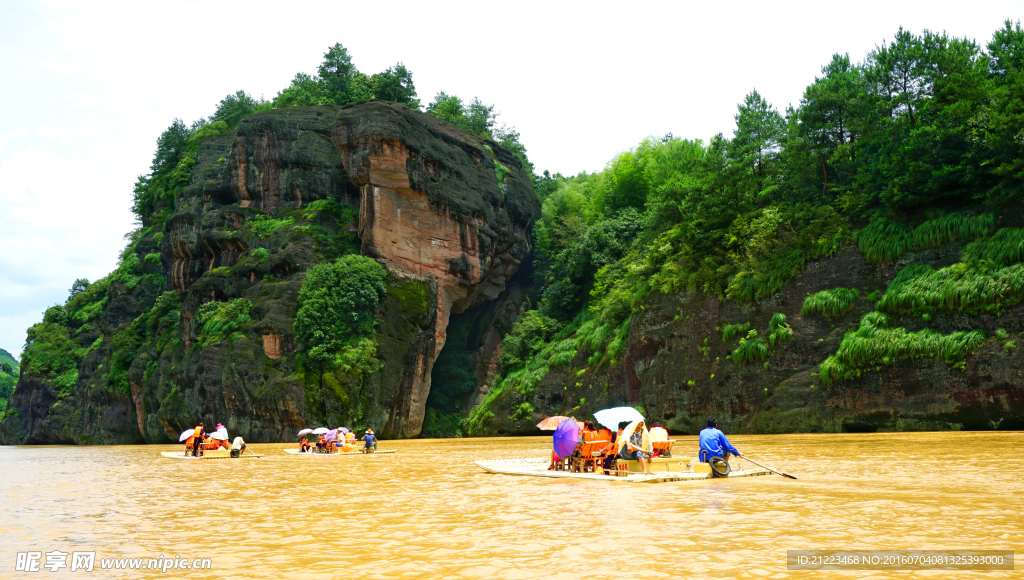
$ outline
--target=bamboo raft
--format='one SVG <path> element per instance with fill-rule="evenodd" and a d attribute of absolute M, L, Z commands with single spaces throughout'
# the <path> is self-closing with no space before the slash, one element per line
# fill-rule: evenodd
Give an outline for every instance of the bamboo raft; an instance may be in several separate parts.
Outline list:
<path fill-rule="evenodd" d="M 659 457 L 652 460 L 649 466 L 650 474 L 644 475 L 637 461 L 618 460 L 617 469 L 608 473 L 579 472 L 560 470 L 547 470 L 550 458 L 537 457 L 531 458 L 488 460 L 478 460 L 473 462 L 488 473 L 537 477 L 599 481 L 612 481 L 632 483 L 653 483 L 662 482 L 708 480 L 714 477 L 708 464 L 697 462 L 695 458 L 683 457 Z M 753 468 L 733 470 L 725 479 L 768 475 L 772 473 L 767 469 Z"/>
<path fill-rule="evenodd" d="M 161 455 L 166 458 L 189 460 L 202 460 L 225 459 L 232 459 L 228 450 L 218 449 L 220 450 L 209 450 L 203 451 L 203 455 L 198 457 L 191 456 L 191 450 L 187 452 L 181 451 L 162 451 Z M 243 452 L 240 456 L 233 459 L 247 459 L 260 457 L 260 455 L 248 452 Z"/>
<path fill-rule="evenodd" d="M 285 453 L 293 455 L 314 456 L 328 457 L 345 456 L 367 455 L 386 454 L 394 454 L 395 450 L 379 450 L 371 453 L 367 453 L 363 450 L 345 452 L 323 453 L 308 451 L 310 452 L 302 452 L 297 449 L 283 449 Z"/>

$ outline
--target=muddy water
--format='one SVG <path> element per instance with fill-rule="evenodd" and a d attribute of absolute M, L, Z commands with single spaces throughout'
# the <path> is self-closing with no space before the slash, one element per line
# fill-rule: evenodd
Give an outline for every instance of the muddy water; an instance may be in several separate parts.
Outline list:
<path fill-rule="evenodd" d="M 40 577 L 325 578 L 822 578 L 909 577 L 1010 578 L 1021 570 L 996 572 L 928 571 L 890 573 L 786 571 L 786 549 L 1013 549 L 1024 559 L 1023 433 L 923 433 L 913 434 L 734 436 L 731 441 L 741 450 L 800 477 L 795 481 L 776 476 L 680 483 L 634 484 L 555 480 L 485 474 L 471 463 L 473 459 L 544 455 L 549 441 L 543 438 L 428 440 L 381 443 L 398 454 L 333 458 L 299 457 L 282 453 L 283 445 L 256 445 L 265 456 L 258 460 L 189 462 L 161 458 L 157 452 L 178 446 L 70 447 L 0 447 L 0 577 Z M 42 572 L 14 572 L 17 551 L 96 550 L 97 558 L 179 556 L 212 558 L 212 569 L 206 573 Z M 681 439 L 677 449 L 697 448 L 693 437 Z"/>

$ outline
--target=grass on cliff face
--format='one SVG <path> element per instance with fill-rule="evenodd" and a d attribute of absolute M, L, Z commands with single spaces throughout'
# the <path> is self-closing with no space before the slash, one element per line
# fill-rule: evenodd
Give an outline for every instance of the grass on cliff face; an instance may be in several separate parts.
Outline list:
<path fill-rule="evenodd" d="M 246 219 L 245 223 L 252 233 L 261 239 L 266 239 L 276 231 L 281 228 L 294 225 L 294 218 L 275 219 L 268 215 L 264 214 L 257 214 Z"/>
<path fill-rule="evenodd" d="M 725 342 L 730 342 L 746 334 L 750 329 L 750 322 L 746 322 L 741 324 L 734 324 L 727 325 L 722 328 L 723 340 Z"/>
<path fill-rule="evenodd" d="M 769 321 L 769 335 L 767 340 L 758 336 L 757 330 L 749 330 L 729 356 L 734 362 L 744 364 L 762 363 L 768 360 L 781 343 L 791 339 L 793 334 L 784 313 L 775 313 Z M 749 322 L 742 325 L 732 325 L 725 327 L 731 334 L 743 326 L 749 327 Z"/>
<path fill-rule="evenodd" d="M 819 367 L 818 376 L 823 384 L 831 385 L 841 380 L 860 377 L 863 370 L 880 365 L 888 365 L 903 359 L 937 358 L 952 366 L 959 363 L 978 350 L 986 339 L 982 331 L 958 332 L 943 334 L 927 329 L 912 333 L 903 328 L 889 328 L 887 315 L 874 311 L 863 317 L 857 330 L 846 334 L 836 354 L 825 360 Z"/>
<path fill-rule="evenodd" d="M 208 302 L 201 305 L 196 313 L 196 321 L 201 327 L 199 338 L 199 344 L 204 347 L 227 338 L 244 327 L 249 321 L 252 304 L 248 299 L 240 298 L 227 302 Z"/>
<path fill-rule="evenodd" d="M 843 315 L 851 309 L 859 296 L 859 292 L 855 289 L 841 287 L 833 289 L 821 291 L 806 298 L 800 312 L 805 316 L 814 315 L 821 315 L 827 318 L 835 318 Z"/>
<path fill-rule="evenodd" d="M 739 345 L 730 355 L 731 360 L 737 363 L 748 364 L 762 362 L 766 361 L 769 356 L 768 344 L 764 338 L 758 337 L 756 330 L 750 330 L 746 337 L 740 339 Z"/>
<path fill-rule="evenodd" d="M 975 240 L 987 236 L 994 228 L 994 215 L 990 214 L 966 217 L 959 213 L 951 213 L 936 219 L 928 220 L 911 231 L 903 224 L 884 218 L 877 219 L 855 234 L 859 249 L 871 263 L 893 263 L 907 251 L 940 246 L 950 242 Z"/>
<path fill-rule="evenodd" d="M 968 244 L 960 254 L 963 261 L 977 264 L 986 261 L 998 266 L 1006 266 L 1018 263 L 1024 262 L 1024 229 L 1002 228 L 990 237 L 984 238 Z"/>
<path fill-rule="evenodd" d="M 998 315 L 1004 310 L 1020 303 L 1024 296 L 1024 263 L 1001 268 L 996 268 L 983 264 L 978 266 L 961 262 L 935 271 L 930 266 L 916 265 L 906 266 L 890 285 L 878 305 L 878 309 L 886 312 L 918 315 L 942 310 L 975 314 L 984 312 Z"/>
<path fill-rule="evenodd" d="M 913 247 L 913 239 L 911 234 L 903 224 L 885 218 L 881 218 L 871 222 L 868 226 L 856 232 L 855 237 L 859 248 L 868 261 L 876 263 L 892 263 L 906 251 Z"/>
<path fill-rule="evenodd" d="M 989 213 L 976 216 L 966 217 L 959 213 L 955 212 L 926 222 L 915 228 L 912 234 L 913 243 L 916 248 L 923 248 L 936 247 L 956 241 L 969 241 L 985 237 L 994 230 L 995 222 L 994 215 Z"/>
<path fill-rule="evenodd" d="M 772 348 L 778 347 L 783 342 L 790 340 L 793 335 L 792 329 L 788 324 L 787 317 L 782 313 L 775 313 L 772 317 L 769 323 L 769 343 Z"/>

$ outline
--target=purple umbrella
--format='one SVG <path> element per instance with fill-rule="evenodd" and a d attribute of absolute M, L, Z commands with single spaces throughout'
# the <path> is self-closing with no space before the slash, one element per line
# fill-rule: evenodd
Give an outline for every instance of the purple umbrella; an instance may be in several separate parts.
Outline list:
<path fill-rule="evenodd" d="M 338 431 L 336 430 L 332 430 L 325 434 L 325 441 L 332 441 L 338 438 Z"/>
<path fill-rule="evenodd" d="M 557 456 L 561 458 L 569 457 L 574 452 L 579 440 L 580 430 L 574 419 L 567 419 L 558 425 L 554 433 L 553 440 L 554 451 Z"/>

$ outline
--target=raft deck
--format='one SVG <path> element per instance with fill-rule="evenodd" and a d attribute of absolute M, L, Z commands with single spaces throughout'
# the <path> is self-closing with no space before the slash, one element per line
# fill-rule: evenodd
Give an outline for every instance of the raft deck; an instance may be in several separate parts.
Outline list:
<path fill-rule="evenodd" d="M 648 475 L 644 475 L 637 461 L 618 460 L 617 468 L 620 474 L 610 473 L 576 472 L 560 470 L 548 470 L 549 458 L 538 457 L 532 458 L 490 460 L 480 460 L 473 462 L 489 473 L 538 477 L 587 480 L 596 481 L 613 481 L 633 483 L 646 483 L 705 480 L 713 478 L 709 464 L 697 462 L 695 458 L 681 457 L 661 457 L 652 459 Z M 724 479 L 769 475 L 770 471 L 766 469 L 735 469 Z"/>
<path fill-rule="evenodd" d="M 368 455 L 385 454 L 394 454 L 396 450 L 380 450 L 370 453 L 366 453 L 361 450 L 357 450 L 346 452 L 323 453 L 313 452 L 302 452 L 297 449 L 284 449 L 283 452 L 294 455 L 313 456 L 327 457 L 346 456 Z"/>
<path fill-rule="evenodd" d="M 198 457 L 193 457 L 190 450 L 187 454 L 183 451 L 162 451 L 161 454 L 164 457 L 173 459 L 196 460 L 231 459 L 229 450 L 208 450 L 204 451 L 202 456 Z M 243 452 L 239 457 L 233 459 L 247 459 L 260 457 L 261 456 L 250 452 Z"/>

